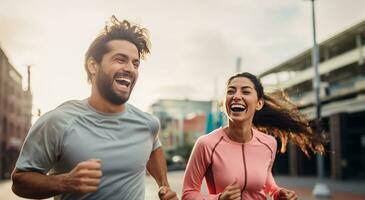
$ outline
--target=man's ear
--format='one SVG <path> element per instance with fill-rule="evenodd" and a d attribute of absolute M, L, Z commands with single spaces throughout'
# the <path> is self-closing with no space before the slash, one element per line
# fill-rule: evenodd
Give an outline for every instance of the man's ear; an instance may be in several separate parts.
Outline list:
<path fill-rule="evenodd" d="M 89 72 L 92 76 L 96 74 L 98 68 L 97 65 L 96 61 L 91 57 L 89 57 L 87 61 L 87 67 Z"/>
<path fill-rule="evenodd" d="M 259 99 L 257 103 L 256 108 L 257 111 L 261 110 L 264 105 L 264 99 L 262 98 L 260 99 Z"/>

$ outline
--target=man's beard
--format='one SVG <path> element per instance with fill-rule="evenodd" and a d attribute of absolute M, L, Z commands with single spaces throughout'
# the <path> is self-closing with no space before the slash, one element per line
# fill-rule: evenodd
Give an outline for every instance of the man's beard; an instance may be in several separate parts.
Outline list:
<path fill-rule="evenodd" d="M 114 80 L 109 77 L 101 68 L 96 78 L 96 84 L 99 91 L 101 95 L 111 103 L 115 105 L 121 105 L 127 102 L 130 96 L 131 90 L 132 92 L 133 85 L 130 86 L 130 90 L 128 94 L 126 95 L 120 95 L 113 91 L 113 84 Z"/>

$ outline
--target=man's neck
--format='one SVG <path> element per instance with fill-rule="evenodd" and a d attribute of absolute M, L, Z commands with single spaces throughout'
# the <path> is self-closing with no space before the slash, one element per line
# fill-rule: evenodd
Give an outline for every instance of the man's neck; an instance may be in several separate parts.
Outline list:
<path fill-rule="evenodd" d="M 116 113 L 123 112 L 125 109 L 125 104 L 117 105 L 113 104 L 100 95 L 101 94 L 96 91 L 92 91 L 92 92 L 88 100 L 88 101 L 90 105 L 91 106 L 98 111 L 105 113 Z"/>

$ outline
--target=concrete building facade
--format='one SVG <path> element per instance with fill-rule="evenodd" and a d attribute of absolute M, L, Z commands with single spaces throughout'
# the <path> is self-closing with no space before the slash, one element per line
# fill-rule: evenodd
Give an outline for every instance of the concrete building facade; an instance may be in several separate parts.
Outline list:
<path fill-rule="evenodd" d="M 24 139 L 31 125 L 32 112 L 32 95 L 30 89 L 30 70 L 28 67 L 28 88 L 23 91 L 22 81 L 22 77 L 18 71 L 11 65 L 3 50 L 0 47 L 0 179 L 9 178 L 10 174 L 13 169 Z"/>
<path fill-rule="evenodd" d="M 319 68 L 321 82 L 320 85 L 321 113 L 324 131 L 328 133 L 330 137 L 330 143 L 326 146 L 327 152 L 325 159 L 325 169 L 326 175 L 334 179 L 365 179 L 365 129 L 365 20 L 324 41 L 319 44 L 320 59 Z M 266 88 L 279 88 L 284 90 L 289 96 L 291 100 L 295 102 L 303 113 L 307 114 L 309 118 L 315 119 L 315 97 L 313 87 L 314 70 L 311 61 L 311 49 L 309 49 L 260 74 L 259 76 Z M 290 145 L 288 154 L 279 156 L 275 169 L 278 173 L 289 174 L 294 176 L 303 175 L 316 175 L 316 158 L 308 159 L 295 147 Z"/>
<path fill-rule="evenodd" d="M 155 116 L 159 118 L 161 125 L 160 137 L 161 141 L 166 149 L 173 149 L 179 146 L 182 146 L 186 144 L 194 144 L 196 139 L 201 135 L 205 134 L 207 115 L 212 112 L 212 109 L 214 105 L 214 101 L 200 101 L 185 99 L 186 100 L 167 99 L 163 99 L 154 103 L 150 108 L 151 113 Z"/>

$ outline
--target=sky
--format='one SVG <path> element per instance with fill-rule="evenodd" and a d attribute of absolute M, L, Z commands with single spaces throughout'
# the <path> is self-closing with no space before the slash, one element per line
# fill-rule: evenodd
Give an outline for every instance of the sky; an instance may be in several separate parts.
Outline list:
<path fill-rule="evenodd" d="M 312 38 L 311 3 L 305 0 L 188 0 L 181 1 L 169 0 L 93 0 L 65 0 L 61 1 L 49 0 L 0 0 L 0 46 L 9 58 L 9 62 L 22 74 L 26 89 L 26 65 L 32 65 L 31 85 L 34 110 L 40 109 L 42 113 L 49 111 L 65 101 L 73 99 L 83 99 L 89 97 L 91 88 L 87 81 L 83 65 L 84 55 L 89 45 L 113 14 L 120 20 L 125 19 L 146 27 L 150 33 L 152 45 L 151 54 L 141 64 L 138 81 L 128 102 L 146 111 L 150 105 L 160 99 L 182 99 L 205 100 L 219 99 L 223 96 L 226 79 L 236 71 L 236 59 L 241 56 L 241 70 L 257 74 L 271 68 L 311 47 L 313 43 Z M 365 19 L 365 0 L 316 0 L 317 37 L 320 42 Z"/>

